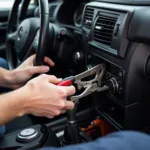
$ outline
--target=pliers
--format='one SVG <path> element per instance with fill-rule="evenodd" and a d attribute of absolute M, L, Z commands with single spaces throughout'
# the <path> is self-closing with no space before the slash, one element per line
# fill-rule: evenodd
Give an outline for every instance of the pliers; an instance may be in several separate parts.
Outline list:
<path fill-rule="evenodd" d="M 80 99 L 91 94 L 95 92 L 101 92 L 106 90 L 109 88 L 106 85 L 102 86 L 102 80 L 105 73 L 106 67 L 106 65 L 104 64 L 100 64 L 82 73 L 75 76 L 71 76 L 64 79 L 63 80 L 63 81 L 56 85 L 61 86 L 67 86 L 76 85 L 76 86 L 78 90 L 85 89 L 80 95 L 77 95 L 71 96 L 69 100 L 75 103 Z M 92 78 L 92 79 L 87 81 L 87 78 Z"/>

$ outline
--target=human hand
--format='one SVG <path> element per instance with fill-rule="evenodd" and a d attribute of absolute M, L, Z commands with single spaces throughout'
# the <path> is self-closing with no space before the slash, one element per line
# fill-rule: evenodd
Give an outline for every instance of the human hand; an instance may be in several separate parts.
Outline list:
<path fill-rule="evenodd" d="M 75 88 L 72 86 L 67 87 L 59 86 L 55 85 L 61 82 L 61 79 L 57 79 L 55 76 L 51 76 L 43 74 L 38 77 L 31 80 L 23 87 L 27 92 L 29 96 L 25 101 L 24 110 L 25 108 L 25 114 L 30 114 L 43 117 L 52 118 L 66 112 L 68 110 L 70 110 L 74 108 L 74 103 L 70 101 L 67 101 L 67 96 L 70 96 L 75 94 Z"/>
<path fill-rule="evenodd" d="M 36 55 L 33 55 L 27 59 L 17 68 L 9 72 L 11 73 L 9 73 L 10 79 L 10 84 L 12 88 L 18 88 L 22 86 L 30 79 L 31 79 L 32 76 L 36 74 L 41 74 L 46 73 L 48 72 L 50 68 L 47 66 L 34 66 L 34 63 L 33 65 Z M 55 65 L 53 61 L 47 57 L 45 57 L 44 62 L 50 66 L 51 66 L 51 67 Z"/>

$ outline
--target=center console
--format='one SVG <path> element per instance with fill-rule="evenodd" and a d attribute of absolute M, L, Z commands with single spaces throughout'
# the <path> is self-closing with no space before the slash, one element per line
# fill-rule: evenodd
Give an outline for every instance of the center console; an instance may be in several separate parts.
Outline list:
<path fill-rule="evenodd" d="M 91 2 L 86 5 L 84 10 L 83 19 L 83 26 L 82 28 L 83 32 L 84 50 L 86 58 L 86 64 L 89 68 L 93 66 L 102 63 L 106 63 L 107 67 L 105 76 L 102 83 L 109 87 L 109 91 L 102 94 L 98 93 L 93 94 L 93 97 L 97 113 L 104 119 L 108 121 L 115 129 L 120 130 L 137 130 L 149 132 L 150 122 L 146 116 L 150 113 L 149 109 L 150 105 L 148 98 L 149 96 L 149 89 L 150 87 L 148 79 L 144 71 L 146 65 L 149 58 L 150 53 L 148 49 L 145 45 L 139 45 L 131 40 L 129 40 L 128 32 L 130 28 L 130 22 L 133 18 L 134 13 L 138 10 L 136 6 L 115 4 L 99 2 Z M 130 33 L 134 34 L 131 29 Z M 142 49 L 144 51 L 139 51 Z"/>
<path fill-rule="evenodd" d="M 96 54 L 91 52 L 90 54 L 89 52 L 87 57 L 88 57 L 87 61 L 88 65 L 89 68 L 95 65 L 95 64 L 99 64 L 103 63 L 106 64 L 107 68 L 105 75 L 103 79 L 103 84 L 108 86 L 109 88 L 108 96 L 112 96 L 120 101 L 123 101 L 124 97 L 124 79 L 125 73 L 124 69 L 110 61 Z"/>
<path fill-rule="evenodd" d="M 72 122 L 68 122 L 67 118 L 62 116 L 63 117 L 59 119 L 53 120 L 47 124 L 43 125 L 36 125 L 29 127 L 25 129 L 18 129 L 17 131 L 10 133 L 8 133 L 1 138 L 0 139 L 0 149 L 3 150 L 32 150 L 44 147 L 59 147 L 64 146 L 70 144 L 76 144 L 84 141 L 75 141 L 77 140 L 76 138 L 79 133 L 82 133 L 80 136 L 84 139 L 85 139 L 84 142 L 88 141 L 87 140 L 87 135 L 85 134 L 82 132 L 81 132 L 81 128 L 78 126 L 78 128 L 77 130 L 72 132 L 72 129 L 69 130 L 69 133 L 70 135 L 64 133 L 64 130 L 67 130 L 70 125 L 68 124 L 67 123 L 67 122 L 74 125 L 70 127 L 73 127 L 73 129 L 76 129 L 74 126 L 79 125 L 81 125 L 81 121 L 82 123 L 82 127 L 86 127 L 95 117 L 95 113 L 92 108 L 89 108 L 82 111 L 76 113 L 76 115 L 78 122 L 75 124 Z M 71 118 L 68 120 L 72 119 L 72 116 L 68 118 Z M 68 140 L 68 137 L 71 137 L 71 139 L 69 138 Z M 68 142 L 69 140 L 69 144 Z"/>
<path fill-rule="evenodd" d="M 125 74 L 126 72 L 124 67 L 122 63 L 127 53 L 127 49 L 129 45 L 129 41 L 127 37 L 129 22 L 133 13 L 134 9 L 131 7 L 117 7 L 114 5 L 103 3 L 96 2 L 92 2 L 88 4 L 87 4 L 84 11 L 83 19 L 83 23 L 84 41 L 86 41 L 84 47 L 86 55 L 86 62 L 89 67 L 97 64 L 104 63 L 107 65 L 107 68 L 105 76 L 103 82 L 104 84 L 109 86 L 109 90 L 108 95 L 121 102 L 125 104 L 124 99 L 124 90 Z"/>
<path fill-rule="evenodd" d="M 92 2 L 88 4 L 87 4 L 84 11 L 83 19 L 83 23 L 84 41 L 86 41 L 84 49 L 86 49 L 85 54 L 86 52 L 86 61 L 87 65 L 93 65 L 101 63 L 103 63 L 107 64 L 107 70 L 104 79 L 103 83 L 109 86 L 109 91 L 108 95 L 117 99 L 123 103 L 126 103 L 123 101 L 124 97 L 124 89 L 125 75 L 125 71 L 124 67 L 122 63 L 125 58 L 129 44 L 129 41 L 127 37 L 129 22 L 134 11 L 133 7 L 124 7 L 121 5 L 118 7 L 115 5 L 97 2 Z"/>
<path fill-rule="evenodd" d="M 44 146 L 53 146 L 57 147 L 61 145 L 60 144 L 54 132 L 49 128 L 44 125 L 36 125 L 26 129 L 20 130 L 17 131 L 6 135 L 2 138 L 0 140 L 0 149 L 3 150 L 3 149 L 8 150 L 24 150 L 35 149 L 40 148 Z"/>

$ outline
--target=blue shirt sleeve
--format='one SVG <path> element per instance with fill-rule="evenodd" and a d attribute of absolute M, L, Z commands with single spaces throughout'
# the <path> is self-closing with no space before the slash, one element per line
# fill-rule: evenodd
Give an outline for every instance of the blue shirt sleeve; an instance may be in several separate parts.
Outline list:
<path fill-rule="evenodd" d="M 99 139 L 93 142 L 82 144 L 69 146 L 61 148 L 44 148 L 40 150 L 150 150 L 150 136 L 143 133 L 131 132 L 119 132 L 117 133 L 113 133 L 105 137 Z"/>
<path fill-rule="evenodd" d="M 5 126 L 1 126 L 0 129 L 0 139 L 5 133 Z"/>

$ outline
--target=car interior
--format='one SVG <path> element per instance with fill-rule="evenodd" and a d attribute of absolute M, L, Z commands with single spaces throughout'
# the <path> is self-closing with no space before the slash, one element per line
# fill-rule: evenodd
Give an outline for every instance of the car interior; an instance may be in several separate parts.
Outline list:
<path fill-rule="evenodd" d="M 105 66 L 102 70 L 104 73 L 101 79 L 99 90 L 92 90 L 86 95 L 82 97 L 83 89 L 77 91 L 76 95 L 80 95 L 80 99 L 76 100 L 74 109 L 64 114 L 52 119 L 48 119 L 43 117 L 26 116 L 33 124 L 27 123 L 26 117 L 18 123 L 14 122 L 12 124 L 17 128 L 10 129 L 0 141 L 0 149 L 11 150 L 17 149 L 22 150 L 34 149 L 49 146 L 54 146 L 59 147 L 93 141 L 98 138 L 102 137 L 116 131 L 133 130 L 150 134 L 150 121 L 148 117 L 150 113 L 150 21 L 150 0 L 0 0 L 0 57 L 6 58 L 10 69 L 14 69 L 27 58 L 36 52 L 35 65 L 42 65 L 44 56 L 50 57 L 56 63 L 55 67 L 51 68 L 49 75 L 54 75 L 60 78 L 64 78 L 81 74 L 86 71 L 95 69 L 98 66 Z M 98 85 L 93 79 L 97 75 L 93 74 L 86 77 L 83 82 L 92 81 L 87 83 Z M 11 1 L 12 5 L 8 6 L 8 1 Z M 21 123 L 20 127 L 16 126 Z M 107 87 L 103 90 L 101 89 Z"/>

